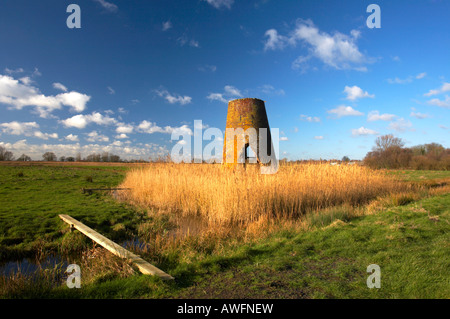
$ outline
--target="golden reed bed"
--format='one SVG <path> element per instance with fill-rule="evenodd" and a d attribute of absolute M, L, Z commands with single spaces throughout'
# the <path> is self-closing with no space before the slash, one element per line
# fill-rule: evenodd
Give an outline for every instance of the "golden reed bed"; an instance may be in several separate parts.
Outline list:
<path fill-rule="evenodd" d="M 211 223 L 252 222 L 262 217 L 266 219 L 279 218 L 295 218 L 312 211 L 339 205 L 359 206 L 381 196 L 406 190 L 407 185 L 387 176 L 382 172 L 355 165 L 332 166 L 328 164 L 285 164 L 280 167 L 276 175 L 261 175 L 258 166 L 247 165 L 247 169 L 239 168 L 232 169 L 212 164 L 185 164 L 157 163 L 130 170 L 120 187 L 131 188 L 124 199 L 136 205 L 180 214 L 184 216 L 202 216 Z"/>

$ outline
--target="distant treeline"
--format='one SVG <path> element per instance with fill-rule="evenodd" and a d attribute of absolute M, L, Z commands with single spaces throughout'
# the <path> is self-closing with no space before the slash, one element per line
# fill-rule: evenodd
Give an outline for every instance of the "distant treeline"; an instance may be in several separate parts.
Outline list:
<path fill-rule="evenodd" d="M 45 152 L 42 156 L 42 160 L 50 162 L 54 161 L 67 162 L 107 162 L 112 163 L 117 162 L 128 162 L 132 163 L 143 162 L 148 162 L 141 159 L 124 160 L 120 158 L 120 156 L 108 152 L 98 153 L 94 153 L 84 157 L 81 156 L 81 153 L 78 153 L 75 157 L 71 156 L 61 156 L 58 158 L 54 152 Z M 31 157 L 25 154 L 22 155 L 16 159 L 11 151 L 7 151 L 3 146 L 0 146 L 0 161 L 32 161 Z"/>
<path fill-rule="evenodd" d="M 372 168 L 404 169 L 427 170 L 450 170 L 450 148 L 445 148 L 440 144 L 432 143 L 414 146 L 408 148 L 404 147 L 404 141 L 391 135 L 384 135 L 376 139 L 375 144 L 371 152 L 366 155 L 363 161 L 363 164 Z"/>
<path fill-rule="evenodd" d="M 281 163 L 334 163 L 362 164 L 372 168 L 427 170 L 450 170 L 450 148 L 444 148 L 441 144 L 435 143 L 424 144 L 411 147 L 404 147 L 405 141 L 390 134 L 378 137 L 375 142 L 375 145 L 362 161 L 352 160 L 345 155 L 342 159 L 326 160 L 304 160 L 290 161 L 285 158 L 280 160 Z M 148 160 L 137 159 L 125 160 L 120 158 L 120 156 L 107 152 L 91 154 L 83 158 L 79 152 L 75 157 L 69 156 L 62 156 L 58 158 L 53 152 L 45 152 L 42 156 L 43 161 L 80 162 L 107 162 L 112 163 L 116 162 L 131 163 L 164 162 L 171 162 L 170 156 L 153 158 Z M 29 161 L 33 160 L 27 155 L 23 154 L 15 160 L 13 153 L 0 146 L 0 161 Z M 203 161 L 204 164 L 210 161 Z"/>

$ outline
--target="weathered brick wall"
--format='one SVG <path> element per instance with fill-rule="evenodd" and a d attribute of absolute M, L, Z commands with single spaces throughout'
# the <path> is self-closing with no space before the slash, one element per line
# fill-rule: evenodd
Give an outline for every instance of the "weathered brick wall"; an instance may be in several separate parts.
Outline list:
<path fill-rule="evenodd" d="M 271 146 L 271 139 L 269 125 L 264 101 L 254 98 L 244 98 L 230 101 L 228 105 L 226 128 L 232 128 L 236 129 L 241 128 L 245 131 L 250 128 L 254 128 L 256 131 L 256 138 L 257 144 L 256 149 L 252 148 L 253 152 L 258 156 L 259 152 L 259 128 L 267 128 L 267 143 L 269 150 Z M 233 165 L 238 163 L 239 154 L 245 151 L 245 145 L 243 149 L 237 141 L 236 137 L 232 143 L 227 143 L 227 133 L 225 133 L 223 156 L 223 163 Z M 245 135 L 245 143 L 243 144 L 249 144 L 249 137 Z"/>

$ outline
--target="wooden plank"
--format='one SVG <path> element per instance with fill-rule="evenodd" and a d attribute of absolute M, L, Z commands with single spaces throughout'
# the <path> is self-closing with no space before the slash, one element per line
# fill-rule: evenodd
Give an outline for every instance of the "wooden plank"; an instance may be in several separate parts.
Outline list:
<path fill-rule="evenodd" d="M 155 275 L 167 280 L 173 280 L 174 278 L 146 261 L 117 244 L 85 225 L 68 215 L 62 214 L 58 216 L 72 227 L 74 227 L 82 233 L 96 242 L 117 256 L 128 260 L 134 263 L 139 269 L 143 274 L 150 275 Z"/>

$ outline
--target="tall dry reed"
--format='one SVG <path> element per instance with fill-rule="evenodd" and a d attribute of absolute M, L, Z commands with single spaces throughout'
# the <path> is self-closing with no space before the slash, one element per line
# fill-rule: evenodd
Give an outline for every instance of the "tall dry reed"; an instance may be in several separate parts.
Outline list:
<path fill-rule="evenodd" d="M 257 166 L 248 165 L 246 170 L 241 167 L 232 169 L 212 164 L 188 164 L 156 163 L 133 169 L 127 175 L 121 187 L 132 189 L 125 195 L 127 201 L 142 207 L 151 207 L 185 216 L 201 216 L 211 223 L 244 222 L 252 222 L 259 219 L 286 218 L 298 217 L 311 211 L 344 204 L 356 206 L 368 203 L 372 199 L 394 192 L 405 191 L 407 185 L 387 176 L 382 172 L 355 165 L 332 166 L 328 164 L 296 164 L 282 165 L 275 175 L 261 175 Z"/>

